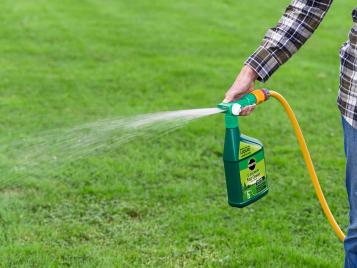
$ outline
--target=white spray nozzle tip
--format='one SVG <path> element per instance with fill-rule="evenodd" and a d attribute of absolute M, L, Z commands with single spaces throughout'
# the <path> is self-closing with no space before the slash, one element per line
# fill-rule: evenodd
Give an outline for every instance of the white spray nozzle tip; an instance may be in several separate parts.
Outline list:
<path fill-rule="evenodd" d="M 241 110 L 241 105 L 236 103 L 234 104 L 233 105 L 231 109 L 232 113 L 232 114 L 237 116 L 238 115 L 240 114 Z"/>

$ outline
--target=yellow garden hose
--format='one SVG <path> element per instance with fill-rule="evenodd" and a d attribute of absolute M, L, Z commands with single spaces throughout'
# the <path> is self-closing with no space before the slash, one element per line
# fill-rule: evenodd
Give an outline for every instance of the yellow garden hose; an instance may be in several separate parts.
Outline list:
<path fill-rule="evenodd" d="M 294 113 L 292 109 L 284 97 L 278 93 L 270 90 L 270 96 L 278 100 L 282 105 L 287 113 L 290 120 L 292 124 L 300 146 L 303 156 L 315 190 L 317 196 L 323 210 L 329 222 L 340 240 L 344 242 L 345 235 L 336 221 L 332 213 L 331 212 L 323 193 L 317 176 L 315 171 L 311 157 L 308 149 L 302 132 L 298 122 Z"/>

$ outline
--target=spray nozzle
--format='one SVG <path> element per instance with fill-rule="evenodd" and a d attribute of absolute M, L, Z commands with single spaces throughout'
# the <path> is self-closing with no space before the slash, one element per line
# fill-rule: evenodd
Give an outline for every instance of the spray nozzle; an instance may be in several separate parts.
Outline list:
<path fill-rule="evenodd" d="M 266 89 L 257 89 L 259 90 L 254 90 L 236 101 L 227 103 L 223 102 L 218 104 L 217 107 L 221 109 L 227 114 L 235 116 L 238 116 L 244 107 L 252 105 L 257 105 L 265 101 L 269 98 L 269 91 Z"/>
<path fill-rule="evenodd" d="M 257 105 L 265 101 L 269 98 L 269 91 L 265 89 L 257 89 L 259 90 L 254 90 L 240 99 L 236 101 L 227 103 L 223 102 L 218 104 L 217 107 L 223 111 L 226 115 L 225 118 L 225 122 L 226 128 L 237 128 L 238 126 L 238 117 L 243 108 L 252 105 Z"/>

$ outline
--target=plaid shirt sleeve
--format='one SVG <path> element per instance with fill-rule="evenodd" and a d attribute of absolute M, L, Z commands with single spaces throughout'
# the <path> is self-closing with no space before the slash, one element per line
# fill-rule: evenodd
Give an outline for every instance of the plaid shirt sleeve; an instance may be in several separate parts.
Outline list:
<path fill-rule="evenodd" d="M 331 5 L 333 0 L 293 0 L 286 10 L 284 14 L 275 27 L 268 30 L 261 44 L 255 52 L 246 60 L 245 64 L 248 65 L 258 73 L 258 80 L 264 82 L 268 80 L 270 76 L 298 50 L 307 40 L 317 28 Z"/>

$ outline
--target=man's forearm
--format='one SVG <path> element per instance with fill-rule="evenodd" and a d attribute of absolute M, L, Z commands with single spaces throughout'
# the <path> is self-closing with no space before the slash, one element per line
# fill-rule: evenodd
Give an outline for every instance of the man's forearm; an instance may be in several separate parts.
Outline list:
<path fill-rule="evenodd" d="M 284 63 L 304 44 L 317 28 L 331 5 L 333 0 L 293 0 L 291 4 L 287 8 L 285 13 L 279 21 L 277 26 L 268 30 L 260 46 L 247 60 L 245 64 L 252 68 L 257 73 L 259 81 L 267 81 L 272 74 Z"/>

